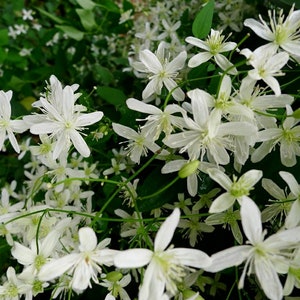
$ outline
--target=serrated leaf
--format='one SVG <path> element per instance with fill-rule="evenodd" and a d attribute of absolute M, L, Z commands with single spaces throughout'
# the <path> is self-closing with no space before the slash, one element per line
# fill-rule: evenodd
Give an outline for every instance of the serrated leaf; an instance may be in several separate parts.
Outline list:
<path fill-rule="evenodd" d="M 196 17 L 193 23 L 192 28 L 193 35 L 198 38 L 201 39 L 205 38 L 209 33 L 212 25 L 212 22 L 214 10 L 214 0 L 210 0 L 199 12 Z"/>
<path fill-rule="evenodd" d="M 37 8 L 38 11 L 42 14 L 53 20 L 55 22 L 59 24 L 63 24 L 66 22 L 62 19 L 61 19 L 58 17 L 40 8 Z"/>
<path fill-rule="evenodd" d="M 127 98 L 125 94 L 120 90 L 118 89 L 105 86 L 101 86 L 103 87 L 98 87 L 97 91 L 99 96 L 107 102 L 114 105 L 118 106 L 121 105 L 125 105 L 125 102 Z"/>
<path fill-rule="evenodd" d="M 96 24 L 93 11 L 88 9 L 76 9 L 76 12 L 80 18 L 81 23 L 85 30 L 89 31 L 96 27 Z"/>
<path fill-rule="evenodd" d="M 92 10 L 96 5 L 97 4 L 90 0 L 77 0 L 77 2 L 83 9 Z"/>
<path fill-rule="evenodd" d="M 81 31 L 71 26 L 63 25 L 56 25 L 57 28 L 61 30 L 68 36 L 78 41 L 82 40 L 84 36 L 84 32 Z"/>

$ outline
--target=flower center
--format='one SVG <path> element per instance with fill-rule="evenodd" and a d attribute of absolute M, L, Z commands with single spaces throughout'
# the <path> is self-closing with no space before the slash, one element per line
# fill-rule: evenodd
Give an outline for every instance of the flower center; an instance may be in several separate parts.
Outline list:
<path fill-rule="evenodd" d="M 233 182 L 230 191 L 231 195 L 237 198 L 242 196 L 249 195 L 250 189 L 245 183 L 242 179 L 237 180 L 237 177 L 235 176 L 233 176 Z"/>

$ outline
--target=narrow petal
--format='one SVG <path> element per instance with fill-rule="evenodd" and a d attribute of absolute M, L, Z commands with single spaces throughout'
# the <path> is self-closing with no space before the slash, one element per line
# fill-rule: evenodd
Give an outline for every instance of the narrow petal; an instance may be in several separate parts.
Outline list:
<path fill-rule="evenodd" d="M 85 141 L 78 131 L 74 130 L 70 130 L 70 138 L 74 146 L 79 153 L 84 157 L 88 157 L 90 154 L 90 150 Z"/>
<path fill-rule="evenodd" d="M 157 114 L 161 114 L 162 112 L 160 109 L 153 105 L 149 104 L 147 104 L 139 100 L 132 98 L 130 98 L 126 100 L 126 102 L 127 106 L 132 110 L 138 111 L 143 113 L 156 115 Z"/>
<path fill-rule="evenodd" d="M 119 135 L 127 139 L 131 139 L 133 140 L 138 137 L 138 134 L 134 130 L 129 127 L 116 123 L 112 123 L 113 130 Z"/>
<path fill-rule="evenodd" d="M 288 185 L 291 191 L 295 197 L 299 197 L 300 195 L 300 187 L 298 183 L 293 174 L 290 173 L 285 171 L 280 171 L 279 174 L 282 178 Z"/>
<path fill-rule="evenodd" d="M 54 279 L 55 278 L 60 276 L 67 271 L 73 267 L 77 262 L 80 259 L 81 255 L 76 253 L 72 253 L 74 254 L 69 254 L 61 258 L 53 260 L 43 266 L 42 267 L 38 275 L 39 279 L 42 281 L 49 281 Z"/>
<path fill-rule="evenodd" d="M 217 213 L 222 212 L 226 210 L 231 207 L 234 203 L 236 199 L 235 197 L 230 194 L 231 193 L 226 192 L 215 199 L 212 203 L 209 209 L 209 213 Z"/>
<path fill-rule="evenodd" d="M 210 177 L 219 184 L 227 191 L 229 191 L 231 187 L 232 183 L 232 180 L 222 171 L 216 168 L 210 168 L 212 169 L 208 169 L 207 171 Z"/>
<path fill-rule="evenodd" d="M 181 265 L 183 265 L 198 268 L 205 268 L 210 266 L 212 261 L 211 260 L 211 259 L 207 254 L 202 251 L 196 249 L 180 248 L 175 248 L 165 251 L 174 255 L 175 255 L 176 259 L 178 259 Z"/>
<path fill-rule="evenodd" d="M 241 215 L 241 220 L 244 232 L 249 241 L 253 244 L 255 244 L 262 241 L 263 237 L 262 229 L 261 214 L 259 209 L 252 199 L 249 199 L 251 198 L 245 196 L 241 202 L 241 207 L 240 211 Z"/>
<path fill-rule="evenodd" d="M 273 41 L 275 37 L 271 30 L 266 26 L 265 26 L 256 20 L 251 18 L 245 20 L 244 23 L 245 26 L 250 28 L 260 37 L 268 41 Z"/>
<path fill-rule="evenodd" d="M 247 245 L 245 245 L 240 246 L 235 246 L 221 251 L 216 253 L 211 256 L 212 262 L 210 266 L 204 268 L 205 271 L 211 272 L 215 273 L 233 266 L 237 266 L 244 262 L 245 261 L 250 252 L 252 247 Z"/>
<path fill-rule="evenodd" d="M 232 75 L 236 75 L 238 73 L 236 68 L 234 66 L 225 56 L 221 54 L 218 54 L 214 56 L 215 60 L 217 64 L 221 69 L 225 71 L 228 70 L 227 73 Z"/>
<path fill-rule="evenodd" d="M 209 51 L 210 49 L 210 48 L 207 43 L 197 38 L 193 37 L 187 37 L 185 40 L 186 42 L 198 47 L 204 50 L 205 50 Z"/>
<path fill-rule="evenodd" d="M 45 258 L 46 256 L 46 258 L 50 256 L 54 249 L 57 244 L 59 237 L 59 233 L 57 230 L 53 230 L 45 237 L 41 244 L 40 250 L 40 254 L 41 252 Z"/>
<path fill-rule="evenodd" d="M 17 242 L 15 242 L 13 248 L 11 249 L 11 253 L 13 257 L 17 259 L 19 263 L 26 266 L 34 263 L 34 258 L 35 260 L 36 255 L 33 251 L 28 248 Z"/>
<path fill-rule="evenodd" d="M 82 227 L 84 228 L 80 228 L 78 232 L 79 238 L 80 243 L 79 250 L 83 252 L 86 251 L 92 251 L 96 248 L 97 244 L 97 238 L 95 233 L 93 229 L 89 227 Z"/>
<path fill-rule="evenodd" d="M 193 68 L 194 68 L 206 62 L 212 58 L 214 56 L 211 53 L 207 52 L 201 52 L 203 53 L 199 53 L 190 58 L 189 62 L 188 63 L 188 67 Z"/>
<path fill-rule="evenodd" d="M 261 178 L 263 174 L 264 173 L 260 170 L 249 170 L 240 177 L 239 180 L 240 181 L 247 186 L 250 187 L 254 186 Z"/>
<path fill-rule="evenodd" d="M 123 269 L 134 268 L 138 268 L 142 267 L 146 265 L 150 262 L 153 255 L 153 252 L 147 249 L 127 249 L 129 250 L 122 251 L 117 254 L 114 259 L 114 265 L 119 268 L 125 268 Z"/>
<path fill-rule="evenodd" d="M 165 250 L 171 241 L 173 237 L 176 228 L 179 222 L 180 216 L 180 210 L 177 208 L 175 208 L 171 215 L 168 217 L 166 219 L 162 224 L 156 235 L 154 243 L 154 250 L 157 251 L 161 251 Z"/>
<path fill-rule="evenodd" d="M 72 278 L 71 283 L 73 289 L 76 290 L 82 291 L 88 288 L 90 284 L 90 280 L 92 275 L 94 275 L 91 272 L 91 268 L 85 261 L 81 261 L 76 267 L 73 274 Z"/>
<path fill-rule="evenodd" d="M 295 200 L 291 207 L 291 208 L 286 218 L 285 223 L 285 227 L 288 228 L 292 228 L 297 226 L 300 222 L 299 215 L 300 217 L 300 200 L 298 199 L 296 200 Z"/>
<path fill-rule="evenodd" d="M 187 53 L 186 51 L 182 51 L 170 62 L 166 65 L 166 71 L 169 73 L 173 73 L 183 68 L 187 57 Z"/>
<path fill-rule="evenodd" d="M 58 131 L 61 127 L 58 123 L 52 122 L 43 122 L 41 123 L 35 124 L 30 127 L 30 132 L 33 134 L 43 134 L 54 133 Z"/>
<path fill-rule="evenodd" d="M 139 57 L 141 61 L 147 68 L 151 73 L 156 74 L 160 72 L 163 69 L 161 64 L 156 55 L 151 52 L 151 51 L 147 49 L 142 51 L 141 50 Z"/>
<path fill-rule="evenodd" d="M 263 77 L 262 80 L 265 81 L 265 82 L 274 92 L 276 96 L 279 96 L 281 94 L 281 90 L 279 82 L 274 77 L 270 76 L 265 76 L 267 77 Z"/>
<path fill-rule="evenodd" d="M 100 121 L 103 116 L 103 112 L 97 111 L 98 112 L 94 112 L 80 115 L 79 116 L 76 121 L 76 126 L 80 127 L 83 126 L 88 126 L 97 122 Z"/>
<path fill-rule="evenodd" d="M 258 278 L 259 281 L 264 292 L 269 299 L 276 300 L 281 300 L 283 296 L 283 291 L 282 286 L 277 273 L 274 267 L 269 260 L 264 259 L 260 259 L 256 257 L 255 262 L 254 260 L 255 273 Z"/>

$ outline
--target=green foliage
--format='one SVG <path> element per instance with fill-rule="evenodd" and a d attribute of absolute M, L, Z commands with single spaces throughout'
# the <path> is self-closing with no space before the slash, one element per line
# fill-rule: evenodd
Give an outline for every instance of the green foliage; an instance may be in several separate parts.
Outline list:
<path fill-rule="evenodd" d="M 194 36 L 200 39 L 202 39 L 206 37 L 209 33 L 212 25 L 213 16 L 214 12 L 214 0 L 209 0 L 205 5 L 199 12 L 196 17 L 192 25 L 192 31 Z"/>

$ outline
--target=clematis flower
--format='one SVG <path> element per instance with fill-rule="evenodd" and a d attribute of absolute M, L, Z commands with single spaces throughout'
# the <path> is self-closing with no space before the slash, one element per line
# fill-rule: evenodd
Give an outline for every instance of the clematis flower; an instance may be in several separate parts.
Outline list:
<path fill-rule="evenodd" d="M 187 56 L 187 52 L 185 51 L 180 52 L 171 62 L 165 53 L 166 43 L 160 43 L 157 50 L 156 54 L 147 49 L 141 51 L 139 55 L 140 63 L 134 66 L 139 66 L 137 70 L 143 73 L 147 73 L 150 80 L 143 92 L 142 96 L 144 100 L 150 97 L 155 94 L 159 96 L 164 85 L 170 93 L 171 92 L 175 100 L 180 101 L 184 100 L 185 95 L 181 88 L 177 84 L 174 79 L 176 79 L 178 75 L 178 71 L 184 67 Z"/>
<path fill-rule="evenodd" d="M 160 151 L 161 148 L 155 143 L 154 143 L 144 130 L 137 132 L 133 129 L 129 127 L 120 124 L 114 123 L 112 125 L 114 131 L 119 135 L 129 140 L 128 143 L 127 150 L 129 150 L 129 152 L 131 160 L 138 164 L 140 163 L 140 159 L 142 155 L 146 156 L 149 148 L 153 153 Z"/>
<path fill-rule="evenodd" d="M 248 49 L 242 49 L 240 53 L 247 58 L 249 63 L 253 66 L 252 70 L 248 71 L 248 77 L 255 81 L 259 80 L 263 80 L 274 92 L 276 96 L 281 95 L 281 89 L 279 84 L 275 76 L 281 76 L 285 74 L 280 69 L 289 61 L 289 55 L 284 52 L 278 53 L 273 49 L 267 49 L 264 47 L 259 47 L 253 52 Z"/>
<path fill-rule="evenodd" d="M 219 196 L 215 199 L 210 207 L 209 212 L 214 213 L 218 213 L 224 211 L 232 206 L 237 199 L 241 205 L 246 197 L 247 199 L 250 192 L 253 187 L 260 179 L 262 176 L 262 171 L 258 170 L 252 170 L 248 171 L 242 175 L 239 179 L 235 176 L 233 176 L 233 181 L 223 172 L 217 168 L 207 169 L 207 172 L 211 178 L 222 186 L 226 191 L 226 192 Z"/>
<path fill-rule="evenodd" d="M 10 103 L 12 96 L 12 91 L 6 91 L 8 92 L 0 91 L 0 150 L 2 150 L 7 136 L 12 146 L 17 153 L 21 152 L 20 151 L 20 148 L 18 144 L 17 140 L 14 135 L 14 131 L 16 133 L 21 133 L 27 130 L 29 128 L 23 120 L 11 120 L 11 103 Z"/>
<path fill-rule="evenodd" d="M 290 251 L 299 246 L 300 236 L 300 227 L 281 231 L 274 234 L 265 239 L 266 232 L 262 230 L 261 214 L 256 204 L 249 198 L 245 198 L 242 203 L 240 212 L 242 225 L 244 232 L 248 240 L 247 245 L 234 246 L 216 253 L 211 256 L 212 260 L 212 265 L 204 269 L 209 272 L 217 272 L 233 266 L 237 266 L 245 262 L 245 266 L 239 281 L 238 287 L 243 289 L 245 276 L 254 272 L 262 288 L 267 297 L 272 300 L 281 300 L 283 296 L 283 289 L 279 278 L 278 273 L 283 274 L 287 273 L 290 261 Z"/>
<path fill-rule="evenodd" d="M 113 263 L 113 258 L 117 251 L 106 248 L 110 241 L 110 239 L 106 239 L 102 241 L 97 245 L 97 238 L 95 233 L 92 228 L 84 227 L 79 229 L 78 233 L 79 237 L 79 243 L 78 252 L 74 252 L 57 259 L 54 259 L 42 266 L 38 275 L 39 279 L 42 281 L 50 281 L 62 275 L 66 272 L 72 276 L 70 287 L 77 292 L 81 292 L 91 286 L 90 280 L 92 279 L 94 282 L 98 283 L 97 274 L 102 272 L 101 265 L 111 266 Z"/>
<path fill-rule="evenodd" d="M 56 142 L 53 153 L 53 159 L 57 159 L 62 152 L 67 152 L 71 143 L 72 143 L 78 152 L 84 157 L 88 157 L 90 154 L 90 150 L 82 136 L 79 132 L 86 126 L 96 123 L 103 117 L 103 113 L 99 111 L 85 114 L 81 113 L 86 109 L 84 106 L 75 104 L 79 94 L 73 94 L 77 86 L 66 86 L 62 89 L 60 85 L 52 78 L 53 91 L 51 91 L 50 96 L 45 98 L 43 97 L 33 105 L 39 108 L 44 114 L 33 115 L 24 117 L 24 120 L 28 122 L 30 126 L 30 132 L 37 135 L 49 134 L 52 138 L 56 139 Z"/>
<path fill-rule="evenodd" d="M 188 65 L 189 67 L 193 68 L 198 66 L 205 62 L 206 62 L 213 58 L 218 66 L 223 70 L 228 70 L 227 74 L 231 74 L 233 75 L 237 74 L 237 70 L 229 60 L 221 53 L 230 51 L 234 49 L 237 45 L 236 43 L 232 42 L 226 42 L 225 37 L 222 32 L 211 29 L 211 32 L 208 38 L 204 41 L 194 37 L 187 37 L 186 42 L 198 47 L 204 51 L 195 55 L 189 60 Z"/>
<path fill-rule="evenodd" d="M 157 233 L 154 243 L 154 250 L 152 251 L 148 249 L 131 249 L 120 252 L 115 256 L 114 263 L 118 268 L 139 268 L 148 265 L 148 266 L 144 274 L 143 282 L 139 292 L 139 300 L 161 299 L 165 289 L 171 295 L 175 295 L 177 291 L 177 287 L 176 284 L 182 281 L 187 274 L 189 267 L 199 268 L 208 267 L 210 264 L 210 260 L 209 256 L 200 250 L 184 248 L 173 248 L 173 246 L 167 248 L 173 236 L 180 219 L 180 210 L 176 207 L 171 215 L 164 221 Z"/>
<path fill-rule="evenodd" d="M 244 25 L 248 27 L 254 31 L 257 35 L 265 40 L 270 42 L 263 47 L 276 50 L 277 52 L 279 47 L 291 54 L 296 56 L 300 56 L 299 46 L 300 48 L 300 38 L 299 34 L 300 24 L 300 10 L 294 11 L 294 5 L 293 5 L 287 17 L 283 16 L 283 10 L 281 9 L 277 18 L 275 10 L 268 12 L 269 16 L 270 24 L 268 25 L 263 19 L 261 15 L 259 15 L 260 22 L 252 18 L 244 20 Z"/>

